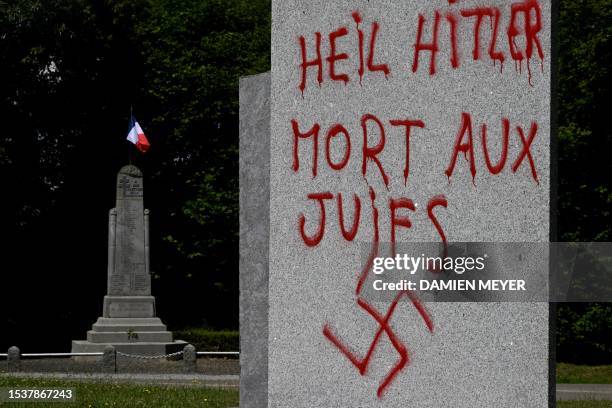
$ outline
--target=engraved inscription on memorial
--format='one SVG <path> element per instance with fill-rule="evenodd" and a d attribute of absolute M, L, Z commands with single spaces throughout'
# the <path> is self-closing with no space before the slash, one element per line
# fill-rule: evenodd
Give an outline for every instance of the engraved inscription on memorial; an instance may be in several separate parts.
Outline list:
<path fill-rule="evenodd" d="M 147 290 L 149 286 L 148 277 L 147 275 L 139 274 L 140 275 L 135 275 L 134 278 L 133 287 L 135 291 L 139 292 Z"/>
<path fill-rule="evenodd" d="M 124 303 L 112 303 L 110 306 L 110 311 L 114 317 L 133 317 L 134 314 L 142 314 L 144 313 L 153 315 L 153 308 L 152 303 L 142 302 L 143 303 L 135 302 L 128 302 Z"/>
<path fill-rule="evenodd" d="M 130 175 L 125 175 L 120 175 L 118 182 L 118 189 L 121 194 L 120 197 L 143 197 L 143 192 L 142 179 L 134 177 Z"/>
<path fill-rule="evenodd" d="M 127 275 L 114 274 L 112 275 L 111 276 L 110 293 L 108 294 L 116 294 L 121 293 L 122 289 L 127 286 Z"/>

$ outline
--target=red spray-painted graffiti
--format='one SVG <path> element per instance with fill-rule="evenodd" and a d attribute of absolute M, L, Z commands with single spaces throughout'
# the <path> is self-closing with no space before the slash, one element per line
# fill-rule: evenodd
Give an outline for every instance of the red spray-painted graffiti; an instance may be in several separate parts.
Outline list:
<path fill-rule="evenodd" d="M 499 7 L 492 6 L 486 7 L 463 8 L 454 1 L 450 1 L 447 8 L 434 10 L 431 16 L 418 13 L 414 42 L 408 42 L 405 49 L 413 55 L 408 57 L 412 73 L 417 74 L 423 58 L 429 53 L 428 73 L 431 77 L 438 73 L 439 62 L 437 57 L 444 47 L 449 47 L 450 65 L 454 71 L 462 67 L 462 52 L 458 39 L 460 27 L 472 23 L 472 61 L 483 61 L 487 56 L 494 66 L 499 62 L 501 74 L 508 55 L 514 63 L 516 71 L 522 73 L 523 60 L 526 62 L 529 85 L 533 86 L 530 61 L 536 53 L 543 71 L 544 65 L 544 53 L 540 37 L 543 28 L 541 7 L 538 0 L 525 0 L 511 4 L 506 13 Z M 326 36 L 328 55 L 324 56 L 322 50 L 323 35 L 318 31 L 314 33 L 314 40 L 299 35 L 298 42 L 300 60 L 300 81 L 298 87 L 303 96 L 308 84 L 308 74 L 311 68 L 316 70 L 316 82 L 321 87 L 325 81 L 324 66 L 327 62 L 327 76 L 330 82 L 339 81 L 346 85 L 351 81 L 351 71 L 358 73 L 359 85 L 363 84 L 367 72 L 374 74 L 381 72 L 388 79 L 393 69 L 385 62 L 374 63 L 382 58 L 377 56 L 377 42 L 382 31 L 381 24 L 376 21 L 371 22 L 368 44 L 366 46 L 366 33 L 361 27 L 364 17 L 357 11 L 353 11 L 352 16 L 355 26 L 354 31 L 344 24 Z M 482 26 L 487 19 L 490 23 L 489 38 L 481 41 L 486 33 Z M 486 42 L 486 54 L 481 53 L 481 42 Z M 344 72 L 338 72 L 337 62 L 344 66 Z M 357 49 L 348 42 L 356 37 Z M 393 67 L 396 71 L 406 69 L 402 67 Z M 443 28 L 445 19 L 449 29 Z M 350 70 L 351 64 L 355 66 L 355 71 Z M 351 51 L 357 54 L 357 59 L 352 55 Z M 468 58 L 464 63 L 470 63 Z M 309 60 L 308 54 L 313 55 Z"/>
<path fill-rule="evenodd" d="M 318 31 L 312 36 L 298 37 L 299 89 L 303 97 L 309 85 L 309 74 L 316 73 L 318 88 L 336 81 L 348 86 L 356 72 L 360 86 L 364 80 L 390 79 L 392 73 L 407 68 L 410 75 L 439 76 L 447 63 L 455 70 L 472 61 L 491 60 L 494 67 L 499 62 L 501 75 L 506 59 L 514 61 L 516 70 L 521 73 L 524 59 L 527 66 L 528 84 L 533 86 L 530 60 L 536 53 L 544 70 L 544 53 L 540 37 L 543 29 L 541 6 L 537 0 L 524 0 L 510 4 L 505 10 L 496 6 L 464 8 L 455 0 L 447 0 L 449 7 L 436 9 L 426 14 L 419 13 L 414 23 L 414 38 L 405 42 L 404 50 L 412 55 L 402 58 L 408 63 L 399 68 L 385 63 L 386 54 L 376 44 L 386 31 L 376 20 L 367 26 L 358 10 L 351 13 L 352 22 L 343 24 L 325 36 Z M 380 255 L 379 209 L 376 204 L 376 193 L 369 183 L 381 180 L 388 192 L 393 181 L 387 163 L 382 159 L 388 134 L 391 139 L 401 130 L 405 149 L 400 152 L 403 160 L 403 187 L 410 183 L 411 143 L 419 143 L 426 123 L 418 119 L 394 119 L 387 122 L 370 113 L 365 113 L 359 119 L 358 125 L 351 127 L 333 122 L 323 138 L 321 124 L 315 123 L 309 128 L 292 119 L 292 172 L 308 172 L 315 180 L 319 175 L 320 166 L 325 166 L 333 172 L 358 171 L 368 186 L 371 210 L 372 244 L 368 259 L 358 275 L 355 287 L 356 306 L 377 324 L 367 351 L 362 357 L 350 348 L 349 341 L 341 339 L 328 321 L 323 326 L 323 335 L 363 376 L 367 374 L 375 351 L 385 335 L 397 354 L 397 360 L 380 382 L 376 394 L 380 399 L 402 370 L 410 364 L 411 356 L 409 350 L 392 326 L 392 319 L 403 299 L 416 310 L 426 331 L 435 332 L 432 316 L 412 291 L 399 292 L 383 313 L 365 299 L 363 291 L 376 257 Z M 471 114 L 462 111 L 454 142 L 449 142 L 450 154 L 448 165 L 444 171 L 450 183 L 462 152 L 468 167 L 472 185 L 476 188 L 476 176 L 485 173 L 496 176 L 502 173 L 508 160 L 510 135 L 517 135 L 522 146 L 510 168 L 514 174 L 522 167 L 529 167 L 528 175 L 539 185 L 538 175 L 532 149 L 539 125 L 532 120 L 527 137 L 523 127 L 517 124 L 513 132 L 510 119 L 501 116 L 501 146 L 498 160 L 492 160 L 487 139 L 487 123 L 480 125 L 483 162 L 476 147 Z M 366 216 L 362 210 L 362 202 L 358 194 L 353 195 L 352 223 L 346 222 L 344 205 L 350 206 L 350 198 L 327 191 L 306 194 L 318 209 L 319 217 L 317 229 L 308 229 L 305 214 L 299 214 L 298 233 L 308 249 L 318 246 L 324 238 L 329 216 L 326 208 L 335 197 L 340 235 L 349 243 L 355 239 Z M 389 217 L 391 252 L 394 257 L 400 228 L 412 229 L 412 222 L 405 213 L 416 213 L 417 207 L 411 199 L 404 197 L 390 197 L 385 210 Z M 444 195 L 434 195 L 427 204 L 427 219 L 444 245 L 443 257 L 447 256 L 447 236 L 434 210 L 450 206 Z M 460 36 L 466 24 L 472 30 L 468 38 L 472 38 L 471 57 L 462 59 Z M 309 145 L 301 150 L 311 152 L 312 166 L 307 169 L 300 169 L 300 144 Z M 352 140 L 349 130 L 361 127 L 361 136 Z M 448 47 L 449 62 L 443 62 L 438 55 Z M 332 155 L 332 145 L 340 152 L 339 156 Z M 485 38 L 487 20 L 490 24 L 489 35 Z M 323 52 L 322 41 L 327 41 L 329 46 Z M 358 46 L 350 48 L 351 38 Z M 319 148 L 324 149 L 319 160 Z M 431 268 L 429 272 L 441 272 Z"/>
<path fill-rule="evenodd" d="M 382 334 L 385 333 L 399 355 L 399 359 L 386 376 L 381 383 L 377 391 L 377 395 L 380 399 L 386 389 L 403 368 L 409 363 L 409 356 L 407 348 L 397 336 L 391 327 L 389 323 L 401 298 L 405 296 L 409 298 L 422 317 L 429 331 L 433 333 L 433 324 L 429 315 L 423 306 L 412 292 L 408 291 L 403 291 L 398 294 L 393 301 L 384 316 L 362 298 L 357 298 L 357 304 L 375 319 L 380 326 L 378 330 L 375 334 L 371 344 L 364 358 L 360 359 L 334 334 L 329 324 L 324 324 L 323 333 L 351 362 L 359 371 L 360 375 L 366 375 L 371 358 L 380 340 Z"/>
<path fill-rule="evenodd" d="M 389 323 L 399 303 L 404 297 L 409 299 L 421 317 L 427 329 L 433 333 L 434 325 L 430 315 L 414 293 L 407 291 L 399 292 L 391 303 L 384 316 L 361 296 L 363 285 L 371 270 L 374 258 L 379 255 L 378 210 L 374 204 L 376 197 L 374 192 L 370 187 L 370 197 L 373 215 L 374 237 L 371 253 L 359 277 L 355 291 L 357 298 L 357 305 L 371 316 L 379 326 L 364 357 L 360 359 L 335 333 L 328 322 L 323 326 L 323 335 L 346 356 L 349 360 L 358 370 L 361 376 L 366 375 L 373 354 L 384 333 L 386 335 L 399 356 L 398 360 L 381 382 L 377 391 L 377 396 L 381 398 L 394 379 L 410 362 L 408 350 L 406 346 L 397 335 Z M 389 200 L 392 210 L 392 244 L 394 249 L 395 241 L 395 226 L 411 227 L 411 221 L 406 217 L 395 217 L 395 210 L 399 208 L 406 208 L 414 211 L 415 207 L 410 199 Z M 428 204 L 428 214 L 446 245 L 446 237 L 432 211 L 437 205 L 446 207 L 447 203 L 443 196 L 435 196 Z"/>
<path fill-rule="evenodd" d="M 355 290 L 357 306 L 377 322 L 378 328 L 364 357 L 360 358 L 346 343 L 337 336 L 329 323 L 323 325 L 323 334 L 358 370 L 361 375 L 366 375 L 373 354 L 385 334 L 400 357 L 380 384 L 376 394 L 380 398 L 396 377 L 410 362 L 408 349 L 391 326 L 391 320 L 401 300 L 405 298 L 410 301 L 421 317 L 428 331 L 433 333 L 434 327 L 431 316 L 413 293 L 408 291 L 400 292 L 391 303 L 384 315 L 373 307 L 362 295 L 362 290 L 371 270 L 374 260 L 380 253 L 379 209 L 376 204 L 376 192 L 369 186 L 369 195 L 371 208 L 372 246 L 368 260 L 358 277 Z M 359 122 L 362 130 L 362 149 L 352 149 L 351 135 L 345 126 L 335 123 L 330 126 L 322 146 L 325 150 L 323 165 L 336 172 L 345 171 L 351 159 L 351 152 L 361 153 L 361 173 L 366 182 L 369 168 L 376 170 L 388 190 L 390 181 L 389 172 L 379 158 L 385 148 L 386 134 L 383 121 L 371 114 L 364 114 Z M 476 158 L 471 113 L 462 112 L 457 134 L 451 150 L 450 159 L 445 174 L 450 179 L 456 167 L 459 154 L 463 153 L 467 162 L 474 186 L 478 167 Z M 308 146 L 303 148 L 311 153 L 312 167 L 304 170 L 317 179 L 319 172 L 319 134 L 321 127 L 317 122 L 307 131 L 303 133 L 297 120 L 292 120 L 293 158 L 292 171 L 300 172 L 300 143 L 312 143 L 312 148 Z M 308 235 L 304 213 L 299 215 L 298 229 L 303 242 L 309 247 L 316 247 L 323 240 L 328 220 L 326 206 L 335 197 L 331 191 L 308 193 L 307 198 L 315 203 L 319 211 L 319 221 L 316 229 Z M 501 146 L 500 159 L 493 165 L 487 143 L 487 123 L 481 124 L 481 140 L 485 171 L 496 177 L 505 167 L 508 155 L 511 123 L 509 119 L 501 117 Z M 411 199 L 404 197 L 388 199 L 391 252 L 394 257 L 399 228 L 410 229 L 413 224 L 407 215 L 399 215 L 400 211 L 416 212 L 417 208 Z M 351 225 L 347 227 L 342 193 L 337 193 L 336 200 L 339 228 L 343 238 L 349 243 L 354 240 L 363 222 L 361 200 L 356 193 L 353 197 L 353 213 Z M 538 130 L 537 122 L 532 122 L 528 138 L 520 125 L 515 127 L 522 146 L 511 168 L 514 174 L 525 160 L 530 166 L 532 179 L 538 184 L 538 177 L 531 149 Z M 405 150 L 404 155 L 403 185 L 408 184 L 409 172 L 411 128 L 422 129 L 426 127 L 422 120 L 389 120 L 392 127 L 404 127 Z M 443 257 L 446 257 L 447 236 L 434 211 L 438 207 L 448 208 L 448 202 L 444 194 L 431 197 L 427 205 L 427 217 L 444 245 Z M 331 153 L 331 142 L 341 135 L 341 160 L 333 161 Z M 377 140 L 373 145 L 368 139 L 368 122 L 379 132 Z M 431 268 L 429 272 L 441 272 Z"/>

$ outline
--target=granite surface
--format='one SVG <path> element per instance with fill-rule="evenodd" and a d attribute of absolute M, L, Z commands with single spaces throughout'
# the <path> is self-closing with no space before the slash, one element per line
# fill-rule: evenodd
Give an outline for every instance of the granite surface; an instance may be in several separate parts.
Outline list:
<path fill-rule="evenodd" d="M 240 188 L 240 312 L 240 408 L 258 408 L 267 406 L 268 354 L 268 261 L 269 239 L 269 188 L 270 98 L 270 73 L 240 79 L 240 152 L 239 156 Z"/>
<path fill-rule="evenodd" d="M 522 2 L 541 6 L 541 29 L 536 33 L 544 56 L 540 61 L 536 44 L 531 40 L 531 60 L 519 63 L 511 60 L 510 47 L 526 52 L 524 35 L 508 40 L 511 8 L 508 1 L 462 2 L 285 0 L 273 2 L 270 169 L 268 407 L 295 407 L 543 407 L 548 405 L 548 305 L 544 303 L 424 303 L 420 309 L 404 297 L 391 314 L 388 328 L 381 330 L 382 321 L 391 304 L 360 305 L 358 282 L 362 272 L 361 246 L 372 246 L 377 229 L 381 243 L 391 241 L 390 199 L 412 199 L 414 210 L 400 209 L 397 214 L 410 217 L 411 228 L 397 227 L 397 241 L 441 241 L 440 233 L 426 207 L 435 196 L 444 195 L 446 203 L 431 210 L 449 242 L 543 242 L 549 238 L 550 2 Z M 475 17 L 461 16 L 477 6 L 491 6 L 500 13 L 496 50 L 505 54 L 504 64 L 490 59 L 489 46 L 494 18 L 485 17 L 480 24 L 480 60 L 473 59 Z M 423 17 L 422 42 L 431 42 L 436 8 L 439 12 L 437 70 L 430 75 L 430 51 L 421 51 L 417 71 L 412 71 L 420 13 Z M 308 61 L 316 57 L 316 32 L 321 33 L 322 83 L 317 83 L 317 66 L 310 66 L 302 93 L 300 36 L 304 37 Z M 486 165 L 481 138 L 482 124 L 486 124 L 491 168 L 499 161 L 506 118 L 508 122 L 508 152 L 505 166 L 495 175 Z M 360 222 L 354 238 L 348 241 L 339 224 L 338 195 L 342 193 L 346 234 L 356 214 L 354 194 L 360 199 Z M 411 129 L 409 177 L 405 179 L 406 135 L 398 120 L 421 120 L 424 126 Z M 348 58 L 335 60 L 335 75 L 347 74 L 348 82 L 330 79 L 330 33 L 336 31 L 336 56 L 346 52 Z M 473 152 L 453 154 L 457 136 L 471 124 Z M 299 138 L 295 149 L 293 120 L 304 135 L 318 123 L 317 172 L 313 174 L 314 151 L 313 136 Z M 372 65 L 388 64 L 389 74 L 367 68 L 374 21 L 378 23 L 376 46 Z M 324 192 L 325 229 L 318 240 L 321 204 L 307 195 Z M 452 67 L 451 23 L 456 17 L 458 68 Z M 353 11 L 358 11 L 364 46 L 363 75 L 360 79 L 359 34 Z M 528 140 L 537 122 L 536 136 L 522 160 L 522 134 Z M 382 143 L 381 125 L 385 133 L 384 149 L 364 159 L 364 149 L 374 149 Z M 352 149 L 347 153 L 347 137 L 330 131 L 336 123 L 344 126 Z M 519 33 L 525 32 L 523 16 L 518 14 Z M 371 347 L 371 358 L 357 369 Z M 376 222 L 370 194 L 375 193 Z M 362 285 L 373 282 L 368 274 Z M 533 25 L 536 11 L 530 10 Z"/>

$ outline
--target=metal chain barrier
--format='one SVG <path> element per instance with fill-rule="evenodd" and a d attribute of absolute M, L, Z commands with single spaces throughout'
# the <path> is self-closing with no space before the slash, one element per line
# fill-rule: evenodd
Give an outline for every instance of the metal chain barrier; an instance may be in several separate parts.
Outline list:
<path fill-rule="evenodd" d="M 183 354 L 183 351 L 179 351 L 177 352 L 164 355 L 147 356 L 145 355 L 136 355 L 125 353 L 118 351 L 117 350 L 116 354 L 122 356 L 130 358 L 148 360 L 159 359 L 163 359 L 178 356 Z"/>

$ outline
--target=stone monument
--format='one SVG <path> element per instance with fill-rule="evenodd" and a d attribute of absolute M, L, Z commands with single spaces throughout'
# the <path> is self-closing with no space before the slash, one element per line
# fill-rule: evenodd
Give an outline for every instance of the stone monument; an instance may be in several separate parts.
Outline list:
<path fill-rule="evenodd" d="M 395 243 L 548 243 L 550 235 L 550 117 L 552 4 L 543 0 L 388 1 L 276 0 L 272 2 L 272 63 L 270 76 L 245 78 L 240 85 L 241 407 L 493 407 L 544 407 L 554 402 L 550 365 L 549 308 L 548 302 L 436 302 L 411 298 L 404 289 L 393 300 L 366 296 L 376 280 L 370 258 L 393 256 Z"/>
<path fill-rule="evenodd" d="M 87 334 L 87 341 L 75 340 L 72 344 L 72 352 L 101 352 L 110 344 L 119 352 L 141 355 L 163 355 L 181 350 L 187 344 L 182 341 L 173 341 L 173 335 L 156 315 L 155 298 L 151 294 L 151 280 L 149 268 L 149 211 L 144 209 L 143 196 L 143 180 L 142 173 L 136 166 L 128 165 L 120 170 L 117 177 L 116 200 L 116 207 L 110 210 L 109 218 L 108 268 L 107 294 L 104 298 L 102 315 Z"/>

